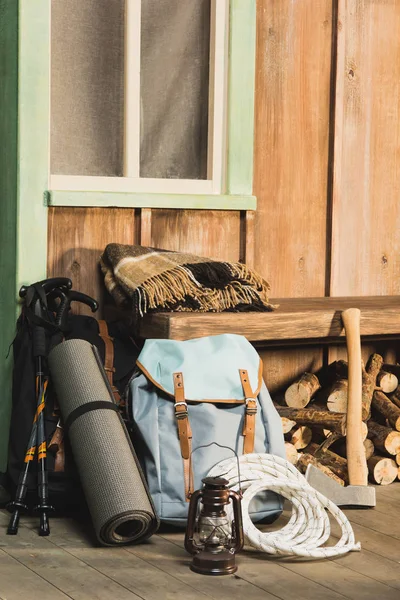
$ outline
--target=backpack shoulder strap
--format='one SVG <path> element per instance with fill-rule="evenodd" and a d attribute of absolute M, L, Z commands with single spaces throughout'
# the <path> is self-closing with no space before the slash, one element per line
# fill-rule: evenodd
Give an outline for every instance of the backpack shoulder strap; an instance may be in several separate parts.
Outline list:
<path fill-rule="evenodd" d="M 192 433 L 189 420 L 188 407 L 185 398 L 183 375 L 184 374 L 180 372 L 173 373 L 174 392 L 175 402 L 174 406 L 176 419 L 178 428 L 178 434 L 183 462 L 185 493 L 185 499 L 188 503 L 194 490 L 193 477 L 193 473 L 191 461 L 192 445 Z"/>
<path fill-rule="evenodd" d="M 118 405 L 120 404 L 120 396 L 118 391 L 113 382 L 113 375 L 115 371 L 114 364 L 114 349 L 113 338 L 109 334 L 107 323 L 103 320 L 98 320 L 99 333 L 99 337 L 103 340 L 105 348 L 104 363 L 104 367 L 106 374 L 114 395 L 115 400 Z"/>
<path fill-rule="evenodd" d="M 255 430 L 257 407 L 256 399 L 258 392 L 254 393 L 251 387 L 247 370 L 240 368 L 239 372 L 245 397 L 246 405 L 244 423 L 242 434 L 244 437 L 244 443 L 243 454 L 250 454 L 254 452 L 255 436 Z"/>

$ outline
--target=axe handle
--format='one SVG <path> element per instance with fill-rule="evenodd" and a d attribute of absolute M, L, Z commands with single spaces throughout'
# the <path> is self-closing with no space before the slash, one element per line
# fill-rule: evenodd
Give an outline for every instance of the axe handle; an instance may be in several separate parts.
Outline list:
<path fill-rule="evenodd" d="M 348 359 L 348 397 L 346 431 L 346 450 L 347 454 L 349 483 L 352 485 L 368 485 L 368 470 L 362 436 L 362 373 L 361 350 L 360 325 L 360 310 L 356 308 L 351 308 L 342 312 L 342 321 L 345 329 Z"/>

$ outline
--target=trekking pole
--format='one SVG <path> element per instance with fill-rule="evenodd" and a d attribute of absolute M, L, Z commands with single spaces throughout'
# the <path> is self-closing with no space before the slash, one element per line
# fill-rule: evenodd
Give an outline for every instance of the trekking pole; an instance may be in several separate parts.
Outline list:
<path fill-rule="evenodd" d="M 14 501 L 7 506 L 8 510 L 12 513 L 7 531 L 8 535 L 17 535 L 21 512 L 27 510 L 25 500 L 28 489 L 27 483 L 30 464 L 34 458 L 36 450 L 39 418 L 41 418 L 41 435 L 44 436 L 44 400 L 47 384 L 43 377 L 42 364 L 42 358 L 46 356 L 46 337 L 44 328 L 35 326 L 33 330 L 33 342 L 34 356 L 37 360 L 36 381 L 37 407 L 25 456 L 23 469 L 20 474 Z M 72 287 L 71 279 L 58 277 L 44 280 L 28 286 L 22 286 L 19 293 L 20 297 L 24 298 L 26 306 L 30 306 L 34 301 L 34 316 L 43 320 L 43 313 L 47 303 L 46 294 L 56 287 L 67 289 Z M 42 529 L 44 533 L 41 535 L 48 535 L 49 531 L 47 522 L 47 529 L 45 523 Z M 48 478 L 41 475 L 40 479 L 44 482 Z M 42 519 L 46 520 L 46 514 Z M 44 305 L 43 310 L 40 303 Z"/>
<path fill-rule="evenodd" d="M 47 380 L 44 380 L 43 390 L 38 408 L 37 429 L 37 446 L 38 468 L 38 496 L 39 500 L 38 504 L 35 508 L 35 511 L 40 512 L 39 536 L 46 536 L 50 534 L 50 529 L 48 516 L 48 512 L 54 510 L 52 506 L 49 504 L 48 481 L 48 476 L 46 468 L 47 446 L 44 423 L 45 393 L 46 392 Z"/>
<path fill-rule="evenodd" d="M 25 466 L 20 474 L 16 493 L 14 501 L 7 506 L 10 511 L 13 508 L 7 531 L 7 535 L 15 535 L 18 533 L 18 529 L 21 512 L 26 511 L 28 507 L 25 502 L 27 491 L 27 483 L 29 468 L 30 464 L 35 457 L 37 441 L 37 426 L 39 406 L 38 406 L 35 415 L 29 440 L 24 460 Z"/>
<path fill-rule="evenodd" d="M 46 463 L 47 453 L 44 420 L 45 394 L 47 383 L 44 372 L 44 360 L 47 354 L 47 344 L 45 328 L 39 325 L 35 325 L 33 329 L 33 354 L 36 361 L 36 375 L 38 399 L 37 440 L 37 450 L 38 466 L 37 483 L 39 503 L 35 508 L 40 514 L 39 536 L 46 536 L 50 534 L 48 512 L 54 508 L 49 505 L 48 494 L 48 475 L 46 469 Z M 42 320 L 45 307 L 42 304 L 41 298 L 38 297 L 34 306 L 34 315 Z"/>

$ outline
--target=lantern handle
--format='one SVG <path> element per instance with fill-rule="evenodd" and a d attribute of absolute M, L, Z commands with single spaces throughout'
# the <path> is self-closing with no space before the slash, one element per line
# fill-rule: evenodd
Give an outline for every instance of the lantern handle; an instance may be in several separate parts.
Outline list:
<path fill-rule="evenodd" d="M 184 543 L 185 549 L 191 554 L 195 554 L 198 552 L 199 548 L 194 540 L 194 529 L 196 520 L 197 506 L 199 501 L 203 496 L 203 490 L 201 489 L 194 492 L 191 497 L 189 506 L 189 510 L 187 520 L 187 526 Z"/>
<path fill-rule="evenodd" d="M 239 551 L 243 548 L 244 544 L 243 526 L 242 517 L 241 502 L 241 497 L 238 493 L 233 490 L 230 490 L 229 497 L 232 500 L 234 517 L 235 533 L 235 537 L 236 543 L 234 547 L 235 552 Z"/>
<path fill-rule="evenodd" d="M 192 458 L 192 454 L 197 450 L 201 448 L 204 448 L 209 447 L 212 445 L 217 445 L 218 447 L 227 449 L 231 451 L 235 454 L 237 460 L 238 472 L 238 482 L 239 488 L 238 493 L 240 498 L 244 497 L 243 496 L 241 484 L 240 471 L 240 466 L 239 457 L 236 451 L 230 447 L 223 445 L 220 444 L 216 442 L 211 442 L 211 443 L 203 445 L 198 446 L 193 450 L 191 451 L 190 458 L 190 470 L 192 469 L 192 465 L 191 462 Z"/>

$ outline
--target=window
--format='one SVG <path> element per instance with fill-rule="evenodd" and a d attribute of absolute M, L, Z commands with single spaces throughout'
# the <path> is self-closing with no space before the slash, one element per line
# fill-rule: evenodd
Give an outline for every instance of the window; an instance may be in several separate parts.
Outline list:
<path fill-rule="evenodd" d="M 21 116 L 29 113 L 29 107 L 40 106 L 40 137 L 49 142 L 47 161 L 41 166 L 40 177 L 45 180 L 45 205 L 64 206 L 252 210 L 256 209 L 256 200 L 252 193 L 256 12 L 256 0 L 35 0 L 36 11 L 31 14 L 27 3 L 23 3 L 23 49 L 26 53 L 24 87 L 29 103 L 20 109 Z"/>
<path fill-rule="evenodd" d="M 224 167 L 226 148 L 227 65 L 229 8 L 229 0 L 80 0 L 51 0 L 51 108 L 50 189 L 66 190 L 182 193 L 195 194 L 221 194 L 224 189 Z"/>

